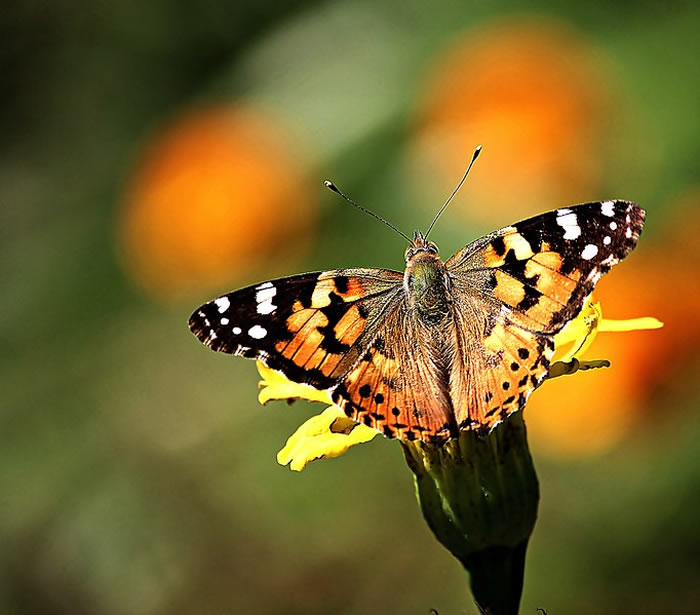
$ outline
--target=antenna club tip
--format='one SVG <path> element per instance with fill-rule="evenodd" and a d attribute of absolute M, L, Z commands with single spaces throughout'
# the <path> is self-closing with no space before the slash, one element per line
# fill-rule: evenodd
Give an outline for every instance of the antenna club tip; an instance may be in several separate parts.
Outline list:
<path fill-rule="evenodd" d="M 474 159 L 476 159 L 480 154 L 483 148 L 483 146 L 482 145 L 478 145 L 475 149 L 473 156 Z"/>
<path fill-rule="evenodd" d="M 339 191 L 335 184 L 329 180 L 324 180 L 323 185 L 327 188 L 333 191 L 334 192 L 339 193 Z"/>

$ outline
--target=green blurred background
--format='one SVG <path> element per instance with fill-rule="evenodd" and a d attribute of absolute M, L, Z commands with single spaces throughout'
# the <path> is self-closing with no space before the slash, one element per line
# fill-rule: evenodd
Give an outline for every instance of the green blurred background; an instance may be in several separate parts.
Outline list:
<path fill-rule="evenodd" d="M 636 252 L 600 285 L 603 310 L 614 318 L 654 315 L 667 323 L 660 331 L 601 336 L 589 354 L 613 359 L 613 369 L 554 382 L 534 395 L 525 413 L 542 492 L 539 521 L 529 551 L 522 612 L 558 614 L 691 613 L 700 605 L 699 285 L 700 159 L 699 4 L 688 2 L 481 2 L 353 1 L 233 2 L 6 2 L 0 16 L 0 204 L 2 411 L 0 417 L 0 613 L 129 615 L 216 613 L 474 613 L 463 570 L 433 539 L 415 503 L 412 480 L 397 444 L 378 440 L 296 474 L 276 464 L 275 453 L 300 423 L 321 408 L 308 404 L 257 406 L 255 364 L 208 352 L 187 332 L 187 316 L 198 304 L 235 287 L 277 275 L 342 266 L 402 267 L 402 241 L 322 188 L 326 177 L 407 232 L 426 227 L 480 142 L 485 150 L 469 181 L 433 233 L 446 256 L 481 234 L 531 214 L 566 204 L 614 197 L 636 200 L 648 209 L 648 226 Z"/>

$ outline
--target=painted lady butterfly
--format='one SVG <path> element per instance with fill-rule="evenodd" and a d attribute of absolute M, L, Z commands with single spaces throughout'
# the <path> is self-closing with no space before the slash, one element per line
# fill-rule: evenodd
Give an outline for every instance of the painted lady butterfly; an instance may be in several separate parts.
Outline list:
<path fill-rule="evenodd" d="M 198 308 L 189 319 L 190 330 L 205 344 L 216 351 L 257 359 L 295 382 L 330 391 L 333 399 L 350 418 L 381 430 L 387 437 L 440 442 L 456 436 L 461 429 L 490 429 L 521 408 L 546 375 L 554 349 L 553 336 L 578 314 L 597 281 L 636 246 L 646 215 L 636 203 L 614 200 L 577 205 L 552 211 L 509 226 L 474 241 L 443 263 L 434 244 L 417 231 L 405 253 L 405 273 L 383 269 L 340 269 L 299 275 L 270 281 L 226 294 Z"/>

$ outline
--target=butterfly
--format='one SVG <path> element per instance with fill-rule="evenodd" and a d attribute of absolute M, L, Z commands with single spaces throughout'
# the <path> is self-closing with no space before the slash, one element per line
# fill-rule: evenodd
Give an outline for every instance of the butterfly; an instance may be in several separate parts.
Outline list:
<path fill-rule="evenodd" d="M 350 268 L 309 273 L 268 281 L 226 294 L 197 308 L 189 319 L 189 327 L 199 340 L 213 350 L 259 360 L 292 381 L 330 392 L 333 401 L 352 419 L 381 431 L 386 437 L 442 443 L 466 429 L 488 431 L 521 408 L 547 374 L 554 350 L 553 338 L 581 309 L 601 276 L 629 254 L 639 240 L 646 214 L 637 204 L 622 199 L 574 205 L 532 217 L 475 240 L 443 263 L 433 242 L 416 230 L 405 253 L 405 273 L 386 269 Z"/>

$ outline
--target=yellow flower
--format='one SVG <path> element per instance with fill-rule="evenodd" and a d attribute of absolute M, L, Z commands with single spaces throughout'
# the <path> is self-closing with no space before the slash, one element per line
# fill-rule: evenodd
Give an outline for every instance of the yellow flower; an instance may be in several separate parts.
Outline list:
<path fill-rule="evenodd" d="M 346 417 L 342 410 L 335 405 L 331 405 L 319 415 L 313 417 L 304 422 L 287 441 L 284 447 L 277 455 L 277 461 L 282 465 L 288 465 L 293 471 L 300 471 L 311 461 L 341 456 L 352 446 L 370 441 L 380 432 Z M 293 383 L 277 372 L 258 362 L 258 370 L 262 379 L 259 385 L 261 389 L 258 398 L 263 405 L 272 400 L 304 399 L 320 403 L 333 404 L 328 391 L 320 391 L 304 384 Z"/>
<path fill-rule="evenodd" d="M 343 454 L 352 446 L 369 441 L 379 434 L 377 430 L 351 420 L 336 406 L 330 406 L 320 414 L 311 418 L 301 425 L 289 439 L 284 447 L 277 455 L 277 461 L 282 465 L 289 465 L 291 470 L 300 471 L 312 460 L 337 457 Z"/>
<path fill-rule="evenodd" d="M 277 461 L 295 471 L 301 471 L 310 461 L 340 456 L 353 446 L 370 441 L 381 432 L 347 418 L 340 408 L 334 405 L 328 391 L 320 391 L 305 384 L 293 383 L 277 372 L 258 362 L 258 370 L 261 376 L 259 400 L 263 405 L 272 400 L 302 399 L 331 405 L 326 410 L 303 423 L 289 439 L 277 456 Z M 585 370 L 610 366 L 609 360 L 586 360 L 579 359 L 599 332 L 628 331 L 644 329 L 656 329 L 664 325 L 656 319 L 649 317 L 621 320 L 604 319 L 600 304 L 595 302 L 589 296 L 581 313 L 554 337 L 557 361 L 550 366 L 549 379 Z"/>
<path fill-rule="evenodd" d="M 610 363 L 605 359 L 584 361 L 579 359 L 590 346 L 599 332 L 620 332 L 662 328 L 664 323 L 652 317 L 645 317 L 621 320 L 603 318 L 601 303 L 595 302 L 590 295 L 578 316 L 568 323 L 554 338 L 555 346 L 555 358 L 559 359 L 550 367 L 548 378 L 556 377 L 573 373 L 577 371 L 601 367 L 609 367 Z"/>
<path fill-rule="evenodd" d="M 269 401 L 278 400 L 283 400 L 304 399 L 310 401 L 331 404 L 333 403 L 329 392 L 325 390 L 319 390 L 305 384 L 293 383 L 280 373 L 269 368 L 258 360 L 257 366 L 261 379 L 258 386 L 261 389 L 258 396 L 259 404 L 266 405 Z"/>
<path fill-rule="evenodd" d="M 526 431 L 522 413 L 514 413 L 488 434 L 466 430 L 442 446 L 418 441 L 401 441 L 405 458 L 414 478 L 417 496 L 423 515 L 437 539 L 460 561 L 468 572 L 473 596 L 481 613 L 517 613 L 520 601 L 527 545 L 536 520 L 539 497 L 538 482 L 527 443 Z M 329 393 L 291 382 L 278 373 L 258 363 L 261 378 L 259 400 L 264 404 L 271 400 L 290 399 L 305 399 L 331 405 L 301 425 L 277 455 L 278 462 L 296 471 L 302 470 L 310 461 L 342 455 L 352 446 L 371 440 L 381 432 L 347 418 L 338 406 L 333 405 Z M 603 319 L 601 307 L 588 297 L 582 312 L 555 337 L 555 350 L 561 359 L 551 364 L 548 377 L 552 378 L 591 368 L 609 366 L 608 360 L 586 361 L 579 358 L 600 331 L 624 331 L 661 327 L 662 323 L 652 318 L 617 321 Z"/>

